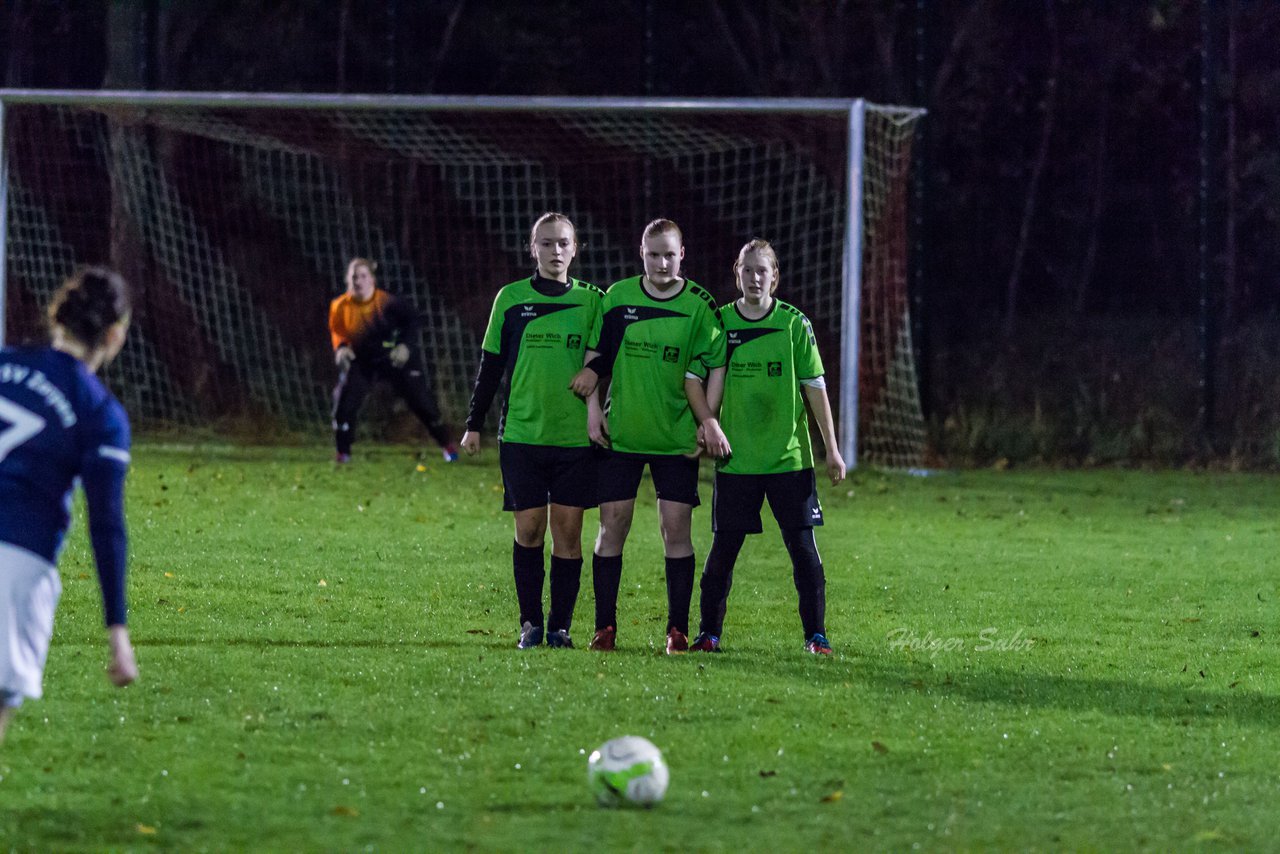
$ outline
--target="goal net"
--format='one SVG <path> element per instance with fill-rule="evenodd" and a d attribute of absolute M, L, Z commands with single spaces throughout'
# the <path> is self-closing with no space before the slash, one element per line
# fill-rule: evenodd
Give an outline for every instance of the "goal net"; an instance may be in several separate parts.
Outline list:
<path fill-rule="evenodd" d="M 572 274 L 603 286 L 639 271 L 639 232 L 655 216 L 679 222 L 688 248 L 683 271 L 725 303 L 736 296 L 730 267 L 742 242 L 759 235 L 776 246 L 782 269 L 780 296 L 809 315 L 818 334 L 837 413 L 857 413 L 842 435 L 858 434 L 858 459 L 892 468 L 918 465 L 925 446 L 906 297 L 906 225 L 912 138 L 920 110 L 866 105 L 862 150 L 850 152 L 850 102 L 614 102 L 593 100 L 134 95 L 111 93 L 49 97 L 9 92 L 4 100 L 5 341 L 18 342 L 42 336 L 41 306 L 78 262 L 106 262 L 121 270 L 134 287 L 136 306 L 129 344 L 105 376 L 141 428 L 209 428 L 242 434 L 317 433 L 327 429 L 334 371 L 326 327 L 328 301 L 341 292 L 347 259 L 360 255 L 376 261 L 379 285 L 408 298 L 423 314 L 422 342 L 446 417 L 458 426 L 464 418 L 492 296 L 500 285 L 531 273 L 526 241 L 532 220 L 547 209 L 564 212 L 575 222 L 582 246 Z M 848 277 L 856 281 L 854 328 L 847 333 Z M 390 408 L 367 429 L 377 434 L 397 414 Z"/>

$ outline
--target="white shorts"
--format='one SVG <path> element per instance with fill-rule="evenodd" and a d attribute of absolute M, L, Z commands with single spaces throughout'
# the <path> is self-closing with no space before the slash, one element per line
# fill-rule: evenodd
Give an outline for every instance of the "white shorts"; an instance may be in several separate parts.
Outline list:
<path fill-rule="evenodd" d="M 25 697 L 38 698 L 42 695 L 42 679 L 53 629 L 53 618 L 62 589 L 60 579 L 55 566 L 37 555 L 7 543 L 0 542 L 0 705 L 19 706 Z"/>

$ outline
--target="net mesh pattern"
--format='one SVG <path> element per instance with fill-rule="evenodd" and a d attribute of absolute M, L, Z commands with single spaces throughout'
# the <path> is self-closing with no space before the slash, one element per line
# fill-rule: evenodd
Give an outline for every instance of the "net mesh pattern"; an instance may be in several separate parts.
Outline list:
<path fill-rule="evenodd" d="M 423 313 L 423 347 L 446 417 L 457 425 L 465 415 L 485 324 L 495 289 L 532 271 L 527 249 L 529 225 L 545 210 L 563 211 L 575 222 L 581 246 L 572 274 L 602 286 L 639 272 L 639 234 L 649 220 L 662 216 L 680 223 L 688 250 L 683 271 L 724 303 L 736 296 L 730 267 L 742 242 L 758 235 L 773 242 L 781 262 L 780 296 L 807 313 L 817 331 L 833 395 L 839 387 L 848 119 L 843 116 L 622 111 L 439 112 L 435 111 L 22 105 L 6 108 L 8 227 L 7 341 L 41 337 L 41 309 L 53 288 L 80 262 L 106 262 L 120 269 L 134 286 L 136 306 L 130 343 L 105 375 L 138 424 L 178 428 L 246 424 L 267 439 L 273 429 L 321 433 L 326 428 L 334 372 L 326 325 L 328 303 L 342 291 L 347 259 L 360 255 L 376 262 L 379 285 L 408 299 Z M 877 465 L 919 465 L 924 445 L 906 294 L 906 219 L 912 134 L 918 112 L 873 107 L 868 110 L 864 175 L 863 311 L 859 368 L 860 457 Z"/>

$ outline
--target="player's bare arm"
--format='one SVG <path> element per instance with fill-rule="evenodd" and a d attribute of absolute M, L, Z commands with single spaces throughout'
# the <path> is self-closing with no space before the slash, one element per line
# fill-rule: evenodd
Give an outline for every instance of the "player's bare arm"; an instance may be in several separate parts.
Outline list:
<path fill-rule="evenodd" d="M 587 350 L 584 359 L 584 366 L 573 378 L 569 387 L 581 398 L 586 399 L 594 393 L 598 387 L 599 375 L 594 369 L 586 366 L 593 362 L 600 354 L 592 350 Z"/>
<path fill-rule="evenodd" d="M 819 430 L 826 449 L 826 465 L 828 475 L 833 485 L 839 484 L 846 477 L 846 465 L 839 451 L 832 412 L 825 386 L 802 385 L 804 394 Z"/>
<path fill-rule="evenodd" d="M 607 419 L 602 406 L 599 392 L 593 392 L 587 396 L 588 420 L 588 436 L 592 442 L 606 448 L 610 447 Z"/>
<path fill-rule="evenodd" d="M 717 416 L 709 404 L 709 395 L 701 380 L 694 377 L 686 377 L 685 390 L 692 412 L 699 425 L 699 435 L 709 455 L 718 458 L 729 456 L 731 450 L 728 440 L 720 426 Z M 725 367 L 711 369 L 708 379 L 708 387 L 715 377 L 722 390 Z"/>

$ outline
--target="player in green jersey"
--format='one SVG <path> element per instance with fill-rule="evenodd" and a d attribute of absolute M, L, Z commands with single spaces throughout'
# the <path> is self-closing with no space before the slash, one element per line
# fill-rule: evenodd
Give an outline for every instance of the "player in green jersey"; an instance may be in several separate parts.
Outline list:
<path fill-rule="evenodd" d="M 573 279 L 567 273 L 578 247 L 574 226 L 564 214 L 546 213 L 537 220 L 530 233 L 530 254 L 537 265 L 533 276 L 504 285 L 496 296 L 482 347 L 481 362 L 461 447 L 472 456 L 480 451 L 480 429 L 505 372 L 511 377 L 506 407 L 499 430 L 505 509 L 514 513 L 513 571 L 520 614 L 519 649 L 538 646 L 545 636 L 548 646 L 571 648 L 570 629 L 579 588 L 582 563 L 581 534 L 584 508 L 596 505 L 596 462 L 587 431 L 588 411 L 600 405 L 593 397 L 585 404 L 568 386 L 582 362 L 586 341 L 598 318 L 603 293 L 593 285 Z M 550 611 L 543 629 L 544 537 L 549 521 L 552 536 Z"/>
<path fill-rule="evenodd" d="M 747 534 L 762 532 L 760 511 L 766 496 L 792 561 L 806 650 L 816 654 L 831 654 L 825 626 L 825 577 L 812 529 L 823 522 L 817 491 L 805 401 L 812 411 L 826 448 L 826 469 L 833 485 L 844 479 L 846 468 L 837 445 L 834 421 L 823 378 L 823 367 L 811 325 L 801 312 L 773 296 L 778 286 L 778 262 L 770 243 L 756 238 L 743 246 L 733 267 L 740 298 L 720 309 L 727 340 L 727 368 L 722 389 L 717 385 L 708 389 L 709 403 L 718 411 L 733 454 L 718 461 L 713 500 L 713 542 L 700 581 L 700 630 L 691 649 L 717 652 L 735 563 Z"/>
<path fill-rule="evenodd" d="M 614 649 L 617 623 L 616 607 L 622 567 L 622 553 L 634 513 L 636 493 L 646 465 L 656 487 L 664 551 L 668 600 L 667 653 L 688 651 L 688 621 L 696 567 L 691 538 L 692 508 L 699 503 L 697 491 L 699 425 L 710 453 L 727 453 L 727 444 L 708 403 L 702 382 L 723 373 L 724 340 L 713 298 L 696 283 L 679 275 L 684 249 L 681 232 L 673 221 L 660 219 L 647 225 L 640 245 L 645 274 L 616 282 L 607 292 L 583 369 L 574 379 L 573 390 L 582 396 L 594 396 L 600 376 L 610 376 L 607 417 L 593 410 L 588 422 L 592 440 L 611 449 L 600 464 L 600 528 L 593 557 L 593 583 L 596 600 L 596 632 L 590 648 L 606 651 Z"/>

